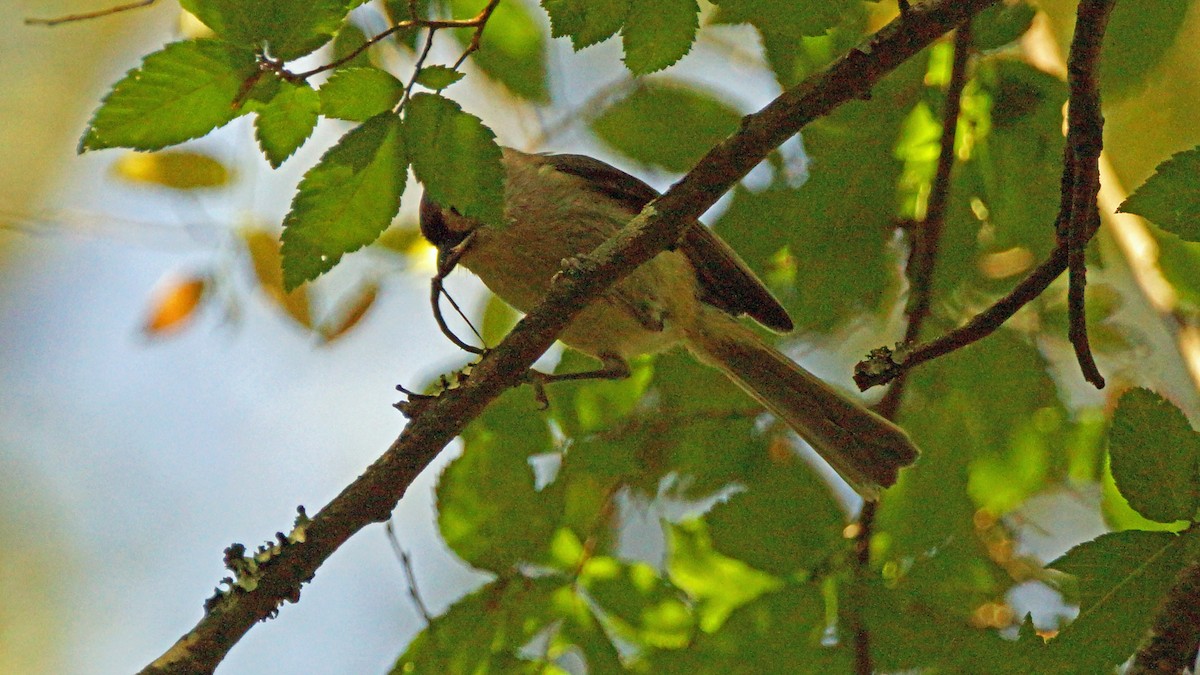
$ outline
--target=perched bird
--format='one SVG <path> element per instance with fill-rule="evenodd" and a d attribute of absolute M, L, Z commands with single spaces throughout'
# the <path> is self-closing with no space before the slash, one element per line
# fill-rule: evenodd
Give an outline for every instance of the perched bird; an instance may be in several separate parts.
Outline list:
<path fill-rule="evenodd" d="M 854 489 L 867 499 L 877 498 L 880 489 L 894 484 L 899 469 L 914 462 L 919 454 L 903 430 L 840 393 L 780 353 L 736 318 L 744 313 L 773 331 L 788 332 L 794 327 L 786 311 L 730 247 L 698 221 L 689 226 L 676 245 L 648 261 L 585 308 L 558 337 L 565 344 L 599 359 L 603 366 L 596 374 L 615 378 L 628 373 L 628 359 L 682 345 L 704 363 L 716 367 L 805 439 Z M 505 148 L 502 155 L 506 173 L 504 226 L 491 226 L 461 215 L 453 204 L 436 204 L 426 192 L 420 207 L 421 233 L 440 250 L 439 260 L 453 260 L 476 274 L 495 294 L 520 311 L 528 312 L 540 302 L 564 260 L 591 252 L 643 209 L 658 193 L 643 181 L 594 158 L 568 154 L 530 154 Z"/>

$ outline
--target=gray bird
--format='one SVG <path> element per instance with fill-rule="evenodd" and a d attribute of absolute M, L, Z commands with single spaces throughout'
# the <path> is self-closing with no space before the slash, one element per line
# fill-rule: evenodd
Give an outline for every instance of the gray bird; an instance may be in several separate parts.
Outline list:
<path fill-rule="evenodd" d="M 717 368 L 798 433 L 864 498 L 876 499 L 881 488 L 894 484 L 899 469 L 914 462 L 919 454 L 903 430 L 839 392 L 779 352 L 735 318 L 746 314 L 773 331 L 789 332 L 794 326 L 786 311 L 730 247 L 698 221 L 687 228 L 677 245 L 647 262 L 584 309 L 558 337 L 563 343 L 601 360 L 600 375 L 618 377 L 629 372 L 628 359 L 683 345 L 701 361 Z M 566 154 L 530 154 L 505 148 L 502 155 L 506 173 L 504 227 L 490 226 L 461 215 L 454 205 L 436 204 L 426 192 L 419 211 L 422 234 L 439 249 L 441 261 L 453 259 L 477 275 L 494 293 L 518 310 L 527 313 L 541 301 L 563 261 L 593 251 L 643 209 L 659 193 L 642 181 L 595 158 Z"/>

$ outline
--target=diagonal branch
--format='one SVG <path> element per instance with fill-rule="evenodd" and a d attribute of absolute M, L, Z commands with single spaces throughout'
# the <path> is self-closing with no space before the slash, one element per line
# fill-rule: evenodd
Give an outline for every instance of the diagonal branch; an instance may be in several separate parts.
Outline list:
<path fill-rule="evenodd" d="M 200 622 L 143 673 L 211 672 L 253 624 L 273 615 L 283 600 L 296 597 L 302 584 L 312 578 L 318 567 L 352 535 L 373 522 L 384 522 L 414 479 L 465 426 L 507 388 L 517 385 L 530 367 L 578 312 L 607 288 L 676 241 L 688 223 L 701 215 L 772 150 L 810 123 L 847 101 L 865 98 L 874 84 L 935 40 L 997 0 L 934 0 L 914 7 L 824 70 L 778 97 L 764 109 L 743 119 L 740 130 L 714 147 L 696 167 L 613 238 L 582 259 L 577 268 L 562 273 L 537 308 L 524 318 L 498 347 L 483 358 L 463 385 L 433 400 L 414 417 L 391 447 L 367 470 L 307 523 L 304 542 L 284 545 L 276 556 L 263 566 L 255 591 L 234 591 L 216 603 Z"/>

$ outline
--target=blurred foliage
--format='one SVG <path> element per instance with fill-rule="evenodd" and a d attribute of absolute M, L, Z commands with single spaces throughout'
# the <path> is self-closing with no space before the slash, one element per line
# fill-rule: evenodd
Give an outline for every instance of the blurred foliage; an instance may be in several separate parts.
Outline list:
<path fill-rule="evenodd" d="M 542 401 L 527 388 L 509 391 L 472 423 L 437 486 L 438 525 L 451 551 L 494 578 L 435 618 L 396 661 L 395 672 L 849 672 L 855 632 L 868 634 L 876 671 L 1108 672 L 1131 655 L 1177 572 L 1200 554 L 1193 525 L 1200 502 L 1200 447 L 1185 415 L 1157 394 L 1136 388 L 1103 408 L 1085 405 L 1054 348 L 1066 332 L 1065 289 L 1056 284 L 990 338 L 913 371 L 898 418 L 924 452 L 880 504 L 869 535 L 870 564 L 858 566 L 854 539 L 861 531 L 834 489 L 814 472 L 798 440 L 719 374 L 680 352 L 638 359 L 627 380 L 555 382 Z M 331 340 L 350 331 L 378 297 L 374 279 L 356 286 L 329 320 L 313 321 L 308 283 L 375 240 L 413 263 L 427 254 L 411 225 L 393 226 L 410 168 L 437 202 L 494 225 L 504 222 L 500 149 L 488 124 L 440 93 L 467 72 L 445 64 L 399 69 L 371 49 L 349 58 L 370 36 L 353 2 L 247 4 L 245 0 L 191 0 L 185 3 L 217 36 L 169 44 L 116 84 L 92 119 L 81 147 L 155 150 L 201 136 L 243 114 L 254 114 L 259 147 L 276 167 L 306 142 L 321 116 L 357 122 L 301 180 L 282 234 L 245 228 L 241 241 L 261 290 L 298 325 Z M 776 151 L 733 195 L 713 226 L 776 292 L 802 330 L 841 338 L 899 315 L 905 298 L 904 265 L 912 237 L 926 221 L 940 147 L 953 48 L 943 41 L 910 60 L 875 86 L 869 99 L 850 102 L 803 129 L 803 167 L 789 151 Z M 1016 0 L 998 4 L 976 16 L 926 337 L 960 326 L 999 298 L 1055 247 L 1067 84 L 1020 51 L 1041 8 Z M 486 27 L 450 27 L 450 43 L 473 64 L 510 94 L 512 105 L 541 112 L 557 104 L 546 29 L 578 50 L 620 35 L 623 63 L 635 77 L 675 66 L 716 26 L 762 43 L 749 57 L 764 79 L 791 88 L 845 53 L 888 18 L 893 8 L 857 0 L 816 1 L 560 0 L 501 2 L 489 16 L 483 0 L 393 0 L 383 4 L 390 21 L 487 17 Z M 741 124 L 737 95 L 673 72 L 637 80 L 619 96 L 594 100 L 576 122 L 627 161 L 680 174 Z M 1161 226 L 1163 271 L 1192 310 L 1200 306 L 1196 149 L 1167 161 L 1123 206 Z M 1138 95 L 1172 48 L 1191 3 L 1174 0 L 1150 8 L 1119 3 L 1105 46 L 1101 84 L 1117 100 Z M 1093 494 L 1114 532 L 1080 544 L 1049 565 L 1019 551 L 1028 500 L 1064 486 Z M 1139 354 L 1138 332 L 1121 327 L 1121 313 L 1143 300 L 1105 283 L 1089 286 L 1089 328 L 1102 358 Z M 179 189 L 224 185 L 230 178 L 195 155 L 158 153 L 124 161 L 121 176 Z M 1070 623 L 1039 625 L 1015 609 L 1014 589 L 1030 581 L 1051 587 L 1081 611 Z M 208 276 L 179 281 L 157 305 L 152 334 L 182 324 L 212 293 Z M 659 555 L 635 558 L 621 542 L 634 513 L 655 515 L 663 537 Z M 494 346 L 515 322 L 516 312 L 492 298 L 483 310 L 482 338 Z M 381 40 L 412 60 L 432 28 L 423 25 Z M 302 73 L 287 62 L 331 42 L 328 64 Z M 571 374 L 595 367 L 586 357 L 567 351 L 556 371 Z"/>

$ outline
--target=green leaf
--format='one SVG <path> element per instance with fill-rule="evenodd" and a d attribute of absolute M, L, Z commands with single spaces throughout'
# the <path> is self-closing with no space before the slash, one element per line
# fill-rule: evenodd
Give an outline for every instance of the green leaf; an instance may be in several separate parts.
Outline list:
<path fill-rule="evenodd" d="M 1175 44 L 1183 27 L 1190 7 L 1196 3 L 1185 0 L 1165 0 L 1149 6 L 1142 6 L 1136 3 L 1115 3 L 1107 25 L 1099 68 L 1099 86 L 1107 101 L 1117 100 L 1136 94 L 1151 81 L 1150 75 Z"/>
<path fill-rule="evenodd" d="M 623 27 L 630 5 L 630 0 L 542 0 L 541 4 L 548 13 L 551 24 L 551 34 L 555 37 L 570 37 L 574 48 L 577 51 L 612 37 Z"/>
<path fill-rule="evenodd" d="M 564 381 L 547 390 L 555 418 L 569 436 L 576 437 L 607 429 L 627 418 L 641 399 L 655 370 L 648 359 L 640 359 L 631 364 L 631 376 L 618 380 Z M 573 350 L 567 350 L 554 370 L 557 374 L 586 372 L 597 368 L 597 361 Z"/>
<path fill-rule="evenodd" d="M 815 584 L 787 585 L 779 591 L 766 594 L 734 611 L 722 627 L 712 633 L 700 633 L 688 649 L 655 651 L 645 659 L 645 672 L 710 674 L 727 673 L 852 673 L 850 651 L 846 646 L 828 647 L 823 644 L 826 625 L 825 603 L 819 587 Z"/>
<path fill-rule="evenodd" d="M 497 6 L 489 18 L 480 43 L 480 49 L 472 55 L 472 59 L 488 76 L 500 82 L 515 95 L 536 103 L 544 103 L 550 99 L 546 83 L 546 38 L 541 24 L 523 3 L 504 2 Z M 450 0 L 451 13 L 456 18 L 462 19 L 476 16 L 486 3 L 482 0 Z M 472 40 L 474 29 L 455 31 L 455 35 L 464 47 Z"/>
<path fill-rule="evenodd" d="M 702 521 L 695 520 L 677 525 L 664 522 L 667 533 L 667 569 L 672 582 L 687 593 L 696 605 L 702 631 L 711 633 L 723 624 L 735 609 L 753 601 L 765 593 L 782 588 L 783 582 L 779 579 L 752 568 L 739 560 L 725 556 L 715 551 Z"/>
<path fill-rule="evenodd" d="M 405 128 L 409 138 L 414 172 L 434 201 L 446 207 L 453 207 L 466 217 L 476 218 L 485 223 L 496 225 L 502 224 L 505 174 L 501 161 L 501 151 L 492 132 L 476 116 L 463 112 L 457 103 L 436 94 L 417 94 L 412 97 L 407 105 Z"/>
<path fill-rule="evenodd" d="M 431 65 L 421 69 L 416 78 L 417 83 L 427 88 L 434 90 L 441 90 L 457 82 L 463 78 L 464 74 L 448 66 L 440 65 Z"/>
<path fill-rule="evenodd" d="M 975 673 L 1024 675 L 1031 672 L 1046 672 L 1037 669 L 1013 670 L 1007 668 L 1007 663 L 992 656 L 998 654 L 1008 660 L 1013 658 L 1014 645 L 993 632 L 971 627 L 967 611 L 955 611 L 940 600 L 934 603 L 921 592 L 931 586 L 925 579 L 915 583 L 911 580 L 885 581 L 876 577 L 869 580 L 859 593 L 865 605 L 861 612 L 865 630 L 869 631 L 873 661 L 878 672 L 928 672 Z M 976 572 L 971 566 L 957 566 L 961 559 L 955 556 L 950 564 L 930 565 L 928 559 L 918 559 L 911 564 L 931 568 L 918 573 L 926 577 L 941 575 L 951 577 L 943 581 L 952 582 L 956 576 L 965 580 Z M 841 625 L 850 617 L 844 615 Z"/>
<path fill-rule="evenodd" d="M 1047 255 L 1055 244 L 1053 226 L 1059 207 L 1063 149 L 1062 108 L 1067 96 L 1066 85 L 1057 78 L 1012 59 L 993 58 L 981 63 L 977 71 L 982 89 L 991 99 L 990 128 L 980 140 L 974 158 L 963 167 L 981 187 L 979 196 L 987 208 L 994 233 L 989 248 L 998 251 L 1019 247 L 1029 250 L 1037 259 Z"/>
<path fill-rule="evenodd" d="M 838 25 L 831 28 L 825 34 L 813 36 L 799 36 L 792 34 L 775 32 L 767 28 L 758 28 L 767 61 L 775 75 L 777 81 L 782 88 L 790 88 L 827 65 L 863 41 L 868 27 L 867 7 L 865 3 L 853 4 L 841 14 Z M 728 16 L 723 12 L 716 19 L 720 21 Z"/>
<path fill-rule="evenodd" d="M 376 68 L 340 68 L 320 87 L 321 113 L 328 117 L 353 121 L 363 121 L 394 108 L 404 95 L 404 85 L 391 74 Z"/>
<path fill-rule="evenodd" d="M 445 542 L 461 559 L 475 567 L 501 573 L 522 562 L 537 562 L 544 559 L 564 508 L 560 490 L 555 484 L 537 491 L 529 457 L 554 451 L 549 428 L 529 390 L 511 390 L 490 406 L 463 434 L 464 452 L 445 469 L 437 488 L 438 521 Z"/>
<path fill-rule="evenodd" d="M 80 143 L 80 152 L 113 147 L 127 147 L 142 150 L 156 150 L 201 136 L 246 112 L 236 104 L 246 81 L 255 76 L 258 70 L 253 53 L 215 40 L 191 40 L 171 44 L 145 58 L 141 66 L 131 71 L 114 86 L 92 118 Z"/>
<path fill-rule="evenodd" d="M 1021 0 L 1015 3 L 997 3 L 985 9 L 974 18 L 971 25 L 971 36 L 973 46 L 981 50 L 997 49 L 1015 41 L 1028 30 L 1037 12 L 1035 8 L 1027 2 Z"/>
<path fill-rule="evenodd" d="M 791 0 L 713 0 L 720 9 L 718 21 L 726 23 L 748 22 L 756 26 L 760 31 L 798 36 L 802 35 L 817 36 L 837 25 L 845 14 L 858 11 L 858 0 L 825 0 L 821 2 L 808 2 L 798 3 Z"/>
<path fill-rule="evenodd" d="M 523 647 L 556 618 L 554 608 L 564 603 L 555 599 L 562 595 L 575 596 L 561 580 L 546 578 L 535 579 L 518 576 L 497 579 L 454 603 L 446 612 L 434 619 L 409 645 L 390 672 L 396 675 L 415 673 L 549 673 L 525 658 Z"/>
<path fill-rule="evenodd" d="M 588 560 L 580 575 L 580 583 L 604 613 L 606 621 L 620 638 L 651 647 L 678 648 L 686 646 L 694 634 L 696 619 L 682 592 L 661 577 L 653 567 L 643 562 L 625 562 L 609 557 L 596 557 Z"/>
<path fill-rule="evenodd" d="M 785 576 L 800 570 L 810 570 L 827 560 L 844 545 L 843 532 L 845 517 L 826 484 L 796 456 L 787 454 L 783 460 L 768 461 L 764 455 L 757 470 L 747 480 L 746 490 L 717 505 L 706 517 L 714 548 L 725 555 L 744 561 L 753 567 L 778 576 Z"/>
<path fill-rule="evenodd" d="M 348 21 L 335 35 L 332 45 L 332 61 L 338 61 L 354 52 L 367 42 L 368 38 L 361 28 Z M 369 48 L 360 52 L 349 61 L 340 65 L 339 68 L 363 68 L 376 66 L 371 57 L 372 53 Z"/>
<path fill-rule="evenodd" d="M 1056 664 L 1074 664 L 1073 672 L 1099 672 L 1126 660 L 1142 639 L 1163 596 L 1172 586 L 1178 573 L 1196 554 L 1197 538 L 1194 531 L 1182 536 L 1164 532 L 1123 531 L 1104 535 L 1073 548 L 1048 566 L 1077 577 L 1081 599 L 1079 616 L 1049 643 L 1048 657 Z"/>
<path fill-rule="evenodd" d="M 256 0 L 249 2 L 242 0 L 181 0 L 182 7 L 195 15 L 224 40 L 235 45 L 257 51 L 264 47 L 275 58 L 287 61 L 301 57 L 315 50 L 330 40 L 341 25 L 350 7 L 344 0 Z"/>
<path fill-rule="evenodd" d="M 696 88 L 667 80 L 658 80 L 637 88 L 627 97 L 611 105 L 591 122 L 592 130 L 601 140 L 628 157 L 648 166 L 655 166 L 671 172 L 682 173 L 690 169 L 711 147 L 737 129 L 741 117 L 737 110 L 714 95 Z"/>
<path fill-rule="evenodd" d="M 387 227 L 397 211 L 405 185 L 408 160 L 401 120 L 389 112 L 369 120 L 343 136 L 302 179 L 284 222 L 282 251 L 285 287 L 289 290 L 331 269 L 343 255 L 373 242 Z"/>
<path fill-rule="evenodd" d="M 319 119 L 320 98 L 317 92 L 305 83 L 296 84 L 282 81 L 278 92 L 270 102 L 258 108 L 255 124 L 256 135 L 259 145 L 272 167 L 277 168 L 299 148 L 311 135 Z"/>
<path fill-rule="evenodd" d="M 1129 390 L 1121 396 L 1109 433 L 1109 448 L 1113 475 L 1117 486 L 1133 508 L 1146 518 L 1163 523 L 1194 519 L 1200 504 L 1200 435 L 1195 432 L 1179 409 L 1153 392 L 1141 388 Z"/>
<path fill-rule="evenodd" d="M 622 33 L 625 56 L 624 61 L 629 70 L 636 75 L 643 75 L 663 69 L 675 63 L 690 51 L 697 33 L 699 8 L 695 0 L 630 0 L 628 13 Z"/>
<path fill-rule="evenodd" d="M 1156 168 L 1156 172 L 1119 207 L 1118 211 L 1140 215 L 1166 230 L 1189 242 L 1200 242 L 1200 146 L 1189 150 L 1180 152 L 1162 163 Z"/>

